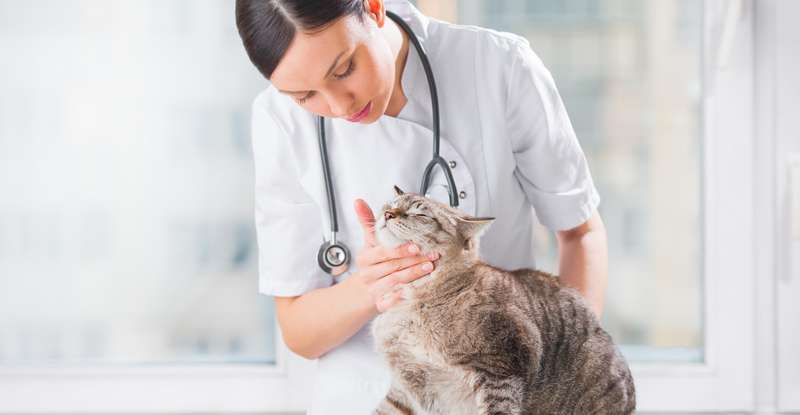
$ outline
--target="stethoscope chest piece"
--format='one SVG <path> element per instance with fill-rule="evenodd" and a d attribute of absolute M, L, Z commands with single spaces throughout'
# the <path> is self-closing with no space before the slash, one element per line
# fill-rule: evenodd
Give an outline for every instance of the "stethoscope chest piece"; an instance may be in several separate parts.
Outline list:
<path fill-rule="evenodd" d="M 330 241 L 325 241 L 319 249 L 317 257 L 319 265 L 326 273 L 339 275 L 333 270 L 336 268 L 344 266 L 344 269 L 338 270 L 340 273 L 345 271 L 350 261 L 350 252 L 344 244 Z"/>

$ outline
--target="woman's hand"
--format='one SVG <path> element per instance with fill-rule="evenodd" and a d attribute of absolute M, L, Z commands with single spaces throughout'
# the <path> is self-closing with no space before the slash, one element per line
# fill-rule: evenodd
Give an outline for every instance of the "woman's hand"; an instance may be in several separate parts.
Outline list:
<path fill-rule="evenodd" d="M 392 248 L 384 247 L 378 244 L 375 237 L 374 228 L 375 221 L 373 213 L 367 203 L 361 199 L 355 199 L 355 209 L 364 231 L 365 239 L 364 247 L 358 253 L 355 258 L 357 269 L 348 279 L 353 279 L 364 285 L 370 304 L 373 304 L 378 313 L 382 313 L 402 300 L 402 287 L 407 284 L 423 276 L 430 274 L 435 267 L 434 262 L 438 257 L 438 253 L 432 253 L 430 257 L 420 254 L 419 248 L 412 243 L 408 243 Z"/>

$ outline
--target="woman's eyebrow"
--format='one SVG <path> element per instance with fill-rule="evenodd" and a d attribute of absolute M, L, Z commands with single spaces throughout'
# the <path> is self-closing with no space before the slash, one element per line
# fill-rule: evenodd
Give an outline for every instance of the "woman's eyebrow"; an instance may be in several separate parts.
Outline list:
<path fill-rule="evenodd" d="M 337 67 L 340 57 L 345 54 L 346 50 L 341 52 L 336 56 L 336 57 L 334 61 L 327 71 L 324 77 L 323 76 L 323 80 L 327 78 L 331 73 Z M 308 92 L 310 91 L 290 91 L 280 90 L 279 88 L 279 91 L 285 94 L 294 94 Z"/>

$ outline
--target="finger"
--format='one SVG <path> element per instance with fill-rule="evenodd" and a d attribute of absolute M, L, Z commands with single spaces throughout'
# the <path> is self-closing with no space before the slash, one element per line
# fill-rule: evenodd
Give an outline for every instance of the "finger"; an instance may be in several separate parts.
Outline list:
<path fill-rule="evenodd" d="M 402 291 L 392 291 L 384 294 L 376 303 L 376 307 L 381 313 L 384 312 L 398 303 L 402 300 Z"/>
<path fill-rule="evenodd" d="M 404 299 L 402 290 L 393 290 L 388 292 L 387 292 L 379 298 L 376 304 L 377 308 L 383 312 L 391 308 Z"/>
<path fill-rule="evenodd" d="M 424 262 L 390 274 L 373 281 L 370 286 L 369 290 L 379 295 L 380 295 L 395 288 L 399 284 L 407 284 L 423 276 L 430 274 L 435 268 L 431 262 Z M 425 264 L 430 264 L 432 268 L 428 269 L 424 268 Z"/>
<path fill-rule="evenodd" d="M 355 200 L 354 207 L 364 232 L 365 247 L 369 247 L 376 246 L 377 244 L 374 227 L 375 223 L 375 218 L 370 206 L 361 198 Z"/>
<path fill-rule="evenodd" d="M 410 242 L 408 242 L 395 247 L 385 247 L 380 245 L 370 248 L 362 250 L 359 254 L 357 261 L 359 268 L 364 268 L 364 267 L 398 258 L 410 256 L 419 255 L 419 247 Z M 415 247 L 412 249 L 412 244 Z"/>
<path fill-rule="evenodd" d="M 424 262 L 387 276 L 385 279 L 391 278 L 395 288 L 412 282 L 433 272 L 435 265 L 429 262 Z"/>
<path fill-rule="evenodd" d="M 431 273 L 431 270 L 422 270 L 422 264 L 413 267 L 407 268 L 401 271 L 396 272 L 379 279 L 372 284 L 370 290 L 376 294 L 372 295 L 380 297 L 385 296 L 389 293 L 401 290 L 402 286 Z"/>
<path fill-rule="evenodd" d="M 374 283 L 370 285 L 370 291 L 373 298 L 376 298 L 376 306 L 381 312 L 402 300 L 410 299 L 413 294 L 407 291 L 410 282 L 430 273 L 432 271 L 420 270 L 418 266 L 380 279 Z"/>
<path fill-rule="evenodd" d="M 422 262 L 427 262 L 431 260 L 423 256 L 412 256 L 408 257 L 398 258 L 368 266 L 362 269 L 363 274 L 368 282 L 373 282 L 394 273 L 413 266 Z"/>

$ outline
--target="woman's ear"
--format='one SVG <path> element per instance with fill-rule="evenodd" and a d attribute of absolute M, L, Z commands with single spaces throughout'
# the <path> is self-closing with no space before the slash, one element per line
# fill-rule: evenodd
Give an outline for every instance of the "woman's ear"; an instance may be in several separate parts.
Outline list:
<path fill-rule="evenodd" d="M 367 11 L 376 22 L 378 27 L 380 28 L 384 25 L 385 17 L 385 9 L 383 0 L 365 0 L 368 6 Z"/>

